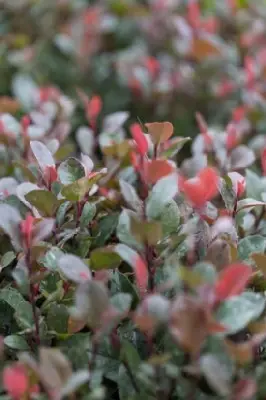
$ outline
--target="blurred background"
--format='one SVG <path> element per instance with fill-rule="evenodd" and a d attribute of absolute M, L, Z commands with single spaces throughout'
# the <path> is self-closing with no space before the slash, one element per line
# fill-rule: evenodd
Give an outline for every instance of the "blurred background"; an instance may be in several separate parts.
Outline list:
<path fill-rule="evenodd" d="M 89 97 L 99 95 L 102 102 L 100 118 L 118 111 L 127 111 L 131 114 L 128 123 L 139 121 L 145 122 L 169 120 L 174 124 L 176 136 L 194 136 L 198 130 L 195 119 L 195 113 L 200 112 L 210 125 L 225 126 L 232 119 L 248 118 L 256 132 L 264 134 L 266 121 L 265 115 L 266 39 L 266 2 L 262 0 L 136 0 L 0 0 L 0 112 L 8 112 L 18 117 L 30 109 L 33 90 L 37 87 L 56 87 L 75 102 L 75 110 L 71 118 L 72 130 L 87 122 L 83 111 L 81 91 Z"/>

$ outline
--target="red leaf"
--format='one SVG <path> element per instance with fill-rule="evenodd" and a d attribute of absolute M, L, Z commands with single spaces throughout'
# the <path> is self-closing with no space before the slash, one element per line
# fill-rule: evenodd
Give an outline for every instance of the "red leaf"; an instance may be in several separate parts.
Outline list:
<path fill-rule="evenodd" d="M 144 292 L 147 287 L 148 283 L 148 269 L 146 264 L 142 258 L 138 255 L 134 262 L 135 269 L 134 267 L 135 272 L 136 282 L 139 289 L 143 292 Z"/>
<path fill-rule="evenodd" d="M 255 82 L 255 63 L 253 59 L 249 56 L 246 56 L 244 62 L 244 66 L 246 74 L 247 86 L 250 90 L 252 88 Z"/>
<path fill-rule="evenodd" d="M 266 176 L 266 148 L 264 148 L 261 155 L 261 160 L 263 175 Z"/>
<path fill-rule="evenodd" d="M 246 106 L 239 106 L 234 109 L 232 113 L 232 117 L 234 122 L 239 122 L 245 118 L 247 111 Z"/>
<path fill-rule="evenodd" d="M 243 292 L 249 281 L 253 273 L 252 269 L 248 265 L 241 263 L 232 264 L 223 270 L 220 274 L 218 280 L 215 285 L 215 293 L 217 300 L 222 301 L 232 296 L 237 295 Z"/>
<path fill-rule="evenodd" d="M 5 389 L 12 398 L 13 399 L 17 400 L 22 399 L 24 394 L 25 394 L 28 389 L 29 380 L 25 369 L 22 365 L 16 365 L 10 366 L 5 368 L 3 372 L 3 378 L 2 376 L 3 384 L 3 385 Z"/>
<path fill-rule="evenodd" d="M 162 160 L 153 160 L 147 163 L 147 182 L 151 184 L 153 184 L 163 177 L 168 175 L 173 172 L 174 168 L 172 164 L 171 165 L 168 161 Z"/>
<path fill-rule="evenodd" d="M 87 109 L 86 107 L 87 114 L 90 120 L 94 121 L 98 116 L 101 111 L 102 107 L 102 100 L 100 96 L 94 95 L 90 100 L 88 104 L 87 105 Z"/>
<path fill-rule="evenodd" d="M 231 123 L 227 126 L 226 131 L 227 135 L 226 140 L 226 148 L 227 150 L 231 150 L 237 146 L 239 140 L 238 139 L 238 132 L 236 128 L 235 124 Z"/>
<path fill-rule="evenodd" d="M 205 203 L 213 198 L 218 192 L 218 176 L 216 172 L 213 168 L 206 167 L 194 178 L 187 180 L 182 184 L 183 190 L 186 196 L 192 204 L 196 207 L 202 207 Z"/>
<path fill-rule="evenodd" d="M 58 177 L 57 170 L 55 166 L 47 166 L 44 171 L 44 179 L 48 187 L 50 188 L 52 183 L 56 181 L 57 181 Z"/>
<path fill-rule="evenodd" d="M 188 16 L 187 14 L 188 21 L 194 29 L 196 29 L 200 27 L 201 21 L 201 16 L 198 0 L 190 0 L 188 3 Z"/>
<path fill-rule="evenodd" d="M 29 213 L 28 213 L 25 219 L 26 220 L 21 221 L 20 226 L 20 231 L 24 239 L 25 244 L 26 248 L 30 248 L 31 244 L 33 230 L 34 226 L 35 218 Z"/>
<path fill-rule="evenodd" d="M 169 122 L 155 122 L 153 123 L 146 123 L 145 126 L 147 128 L 153 142 L 155 144 L 163 143 L 170 139 L 171 136 L 173 135 L 174 129 L 173 125 Z"/>
<path fill-rule="evenodd" d="M 133 123 L 130 128 L 131 134 L 137 145 L 138 151 L 143 157 L 147 152 L 148 150 L 148 142 L 139 124 L 137 123 Z"/>
<path fill-rule="evenodd" d="M 156 78 L 157 75 L 160 69 L 160 65 L 158 60 L 154 57 L 150 56 L 145 59 L 145 65 L 148 71 L 153 79 Z"/>

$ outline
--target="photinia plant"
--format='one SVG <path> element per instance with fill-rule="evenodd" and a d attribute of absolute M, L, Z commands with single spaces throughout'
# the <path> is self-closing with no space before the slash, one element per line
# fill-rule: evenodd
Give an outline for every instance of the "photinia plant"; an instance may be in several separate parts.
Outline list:
<path fill-rule="evenodd" d="M 245 143 L 248 132 L 228 147 L 228 128 L 223 132 L 210 128 L 200 113 L 195 116 L 201 131 L 191 143 L 192 156 L 181 161 L 182 149 L 190 139 L 176 136 L 174 126 L 169 122 L 132 123 L 127 131 L 122 127 L 129 115 L 123 112 L 105 117 L 102 122 L 96 120 L 103 104 L 96 97 L 86 101 L 85 113 L 91 126 L 76 135 L 80 150 L 68 145 L 71 140 L 61 136 L 61 130 L 49 131 L 37 139 L 20 140 L 20 132 L 12 142 L 3 140 L 2 152 L 8 151 L 9 156 L 2 161 L 8 174 L 0 180 L 1 275 L 0 304 L 3 326 L 1 352 L 3 393 L 10 399 L 117 398 L 121 399 L 155 398 L 175 399 L 198 398 L 259 398 L 263 392 L 264 342 L 266 337 L 265 318 L 265 185 L 263 153 L 259 154 Z M 16 127 L 22 127 L 21 138 L 25 138 L 29 118 L 23 118 L 22 124 L 10 115 L 4 114 L 0 118 L 9 125 L 9 136 Z M 98 146 L 102 155 L 97 156 L 90 150 Z M 28 115 L 38 113 L 39 104 Z M 86 148 L 86 137 L 92 145 Z M 56 91 L 55 101 L 62 95 Z"/>
<path fill-rule="evenodd" d="M 80 2 L 60 1 L 50 5 L 25 0 L 18 2 L 3 1 L 5 37 L 1 51 L 2 73 L 11 75 L 0 82 L 0 123 L 0 355 L 1 369 L 0 400 L 67 399 L 102 400 L 182 400 L 193 399 L 264 400 L 266 395 L 265 381 L 266 305 L 266 177 L 265 104 L 265 4 L 248 1 L 228 1 L 221 3 L 209 1 L 139 1 Z M 39 30 L 32 20 L 40 22 Z"/>

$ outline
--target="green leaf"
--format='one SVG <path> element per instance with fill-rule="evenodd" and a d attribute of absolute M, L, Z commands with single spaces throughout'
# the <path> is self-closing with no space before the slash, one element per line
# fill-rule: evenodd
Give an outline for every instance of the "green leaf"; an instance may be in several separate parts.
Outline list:
<path fill-rule="evenodd" d="M 12 251 L 8 251 L 8 252 L 4 254 L 1 260 L 1 267 L 4 268 L 11 264 L 16 258 L 16 256 L 14 252 Z"/>
<path fill-rule="evenodd" d="M 108 247 L 98 248 L 92 251 L 90 257 L 90 263 L 92 270 L 113 269 L 119 267 L 121 260 L 120 255 L 116 254 L 113 246 L 106 246 Z"/>
<path fill-rule="evenodd" d="M 53 303 L 52 303 L 49 308 L 48 310 L 46 322 L 49 329 L 50 330 L 60 334 L 67 333 L 68 331 L 68 321 L 69 315 L 67 307 L 61 304 Z"/>
<path fill-rule="evenodd" d="M 132 214 L 131 210 L 124 209 L 121 213 L 119 217 L 116 232 L 116 234 L 120 242 L 125 244 L 140 251 L 143 249 L 143 244 L 138 242 L 132 234 L 130 228 L 130 222 Z M 135 213 L 132 215 L 136 215 Z"/>
<path fill-rule="evenodd" d="M 170 145 L 167 149 L 160 153 L 160 158 L 169 159 L 169 158 L 173 158 L 183 147 L 187 142 L 191 140 L 191 138 L 187 137 L 176 137 L 178 138 L 173 138 L 173 139 L 169 141 Z"/>
<path fill-rule="evenodd" d="M 44 267 L 51 271 L 55 271 L 58 267 L 58 262 L 59 258 L 63 256 L 64 254 L 62 250 L 61 250 L 57 247 L 52 247 L 52 248 L 48 250 L 46 254 L 38 260 Z"/>
<path fill-rule="evenodd" d="M 130 400 L 134 397 L 133 396 L 137 394 L 137 392 L 133 385 L 128 372 L 124 365 L 122 363 L 119 368 L 118 377 L 118 383 L 119 399 L 122 400 Z"/>
<path fill-rule="evenodd" d="M 15 289 L 11 287 L 6 287 L 0 290 L 0 301 L 6 302 L 10 306 L 14 309 L 15 313 L 15 319 L 22 329 L 32 328 L 33 324 L 33 318 L 32 307 L 30 303 L 26 301 L 20 293 Z"/>
<path fill-rule="evenodd" d="M 80 219 L 80 227 L 83 228 L 87 227 L 88 225 L 93 219 L 96 214 L 97 209 L 95 204 L 87 202 L 84 206 L 82 212 Z"/>
<path fill-rule="evenodd" d="M 23 351 L 27 351 L 30 350 L 29 346 L 27 342 L 24 338 L 24 337 L 17 335 L 10 335 L 4 338 L 4 344 L 8 347 L 12 349 Z"/>
<path fill-rule="evenodd" d="M 74 369 L 87 368 L 88 364 L 88 353 L 90 342 L 90 333 L 77 333 L 71 337 L 66 340 L 59 342 L 60 348 L 72 363 Z"/>
<path fill-rule="evenodd" d="M 261 201 L 262 199 L 261 195 L 265 190 L 265 185 L 266 179 L 260 177 L 252 171 L 247 169 L 246 174 L 246 193 L 247 197 L 257 200 Z"/>
<path fill-rule="evenodd" d="M 262 236 L 258 235 L 254 235 L 252 236 L 248 236 L 240 240 L 238 246 L 238 253 L 240 260 L 250 261 L 250 256 L 255 253 L 263 253 L 265 252 L 266 244 L 266 239 Z"/>
<path fill-rule="evenodd" d="M 229 176 L 224 177 L 226 178 L 221 178 L 221 183 L 219 188 L 221 196 L 225 204 L 226 209 L 231 210 L 231 212 L 234 208 L 236 200 L 236 195 L 232 185 L 232 181 Z"/>
<path fill-rule="evenodd" d="M 65 221 L 66 214 L 72 202 L 66 201 L 60 205 L 57 211 L 56 218 L 56 222 L 58 227 L 60 227 Z"/>
<path fill-rule="evenodd" d="M 142 209 L 143 204 L 138 195 L 134 187 L 129 183 L 123 180 L 119 180 L 122 195 L 124 198 L 126 202 L 132 209 L 138 213 L 140 213 Z"/>
<path fill-rule="evenodd" d="M 231 383 L 232 377 L 226 365 L 222 364 L 220 360 L 216 358 L 214 354 L 206 354 L 200 358 L 200 366 L 203 373 L 209 385 L 221 396 L 229 396 L 231 388 Z"/>
<path fill-rule="evenodd" d="M 99 222 L 97 227 L 97 231 L 93 231 L 93 236 L 97 236 L 93 242 L 93 248 L 104 246 L 104 245 L 116 229 L 118 221 L 119 214 L 117 213 L 113 213 L 102 218 Z"/>
<path fill-rule="evenodd" d="M 99 181 L 102 176 L 100 173 L 90 178 L 88 177 L 84 177 L 76 181 L 75 182 L 65 186 L 64 187 L 61 192 L 62 196 L 64 196 L 66 200 L 68 200 L 74 202 L 81 201 L 84 197 L 90 190 L 94 184 L 95 184 Z"/>
<path fill-rule="evenodd" d="M 38 163 L 40 168 L 43 173 L 45 172 L 46 167 L 54 166 L 55 164 L 53 157 L 50 151 L 47 147 L 46 145 L 39 141 L 31 141 L 30 144 L 31 149 Z"/>
<path fill-rule="evenodd" d="M 52 217 L 56 211 L 60 203 L 52 192 L 47 190 L 33 190 L 25 195 L 26 200 L 33 206 L 37 208 L 37 210 L 45 216 L 50 217 Z"/>
<path fill-rule="evenodd" d="M 20 242 L 21 238 L 20 237 L 20 233 L 18 228 L 20 223 L 22 219 L 17 209 L 7 204 L 0 204 L 0 227 L 10 238 L 13 244 L 16 249 L 20 249 L 21 244 Z"/>
<path fill-rule="evenodd" d="M 237 212 L 239 212 L 245 209 L 248 211 L 250 211 L 255 207 L 259 206 L 263 206 L 263 208 L 266 204 L 265 202 L 260 201 L 250 198 L 245 198 L 247 199 L 243 199 L 239 201 L 238 200 L 237 207 Z"/>
<path fill-rule="evenodd" d="M 118 293 L 112 297 L 110 301 L 113 306 L 121 313 L 127 313 L 131 307 L 132 297 L 130 294 L 126 293 Z"/>
<path fill-rule="evenodd" d="M 193 269 L 193 273 L 194 273 L 200 277 L 203 281 L 207 283 L 214 284 L 217 278 L 217 273 L 215 267 L 211 264 L 206 262 L 203 262 L 196 264 Z"/>
<path fill-rule="evenodd" d="M 180 224 L 180 211 L 175 201 L 171 200 L 163 209 L 161 214 L 159 215 L 158 220 L 159 221 L 160 221 L 162 225 L 163 235 L 167 236 L 173 233 L 177 232 Z"/>
<path fill-rule="evenodd" d="M 235 296 L 225 301 L 218 309 L 216 315 L 216 320 L 223 325 L 227 329 L 225 334 L 233 334 L 240 331 L 244 328 L 252 321 L 257 319 L 262 313 L 265 307 L 265 298 L 257 293 L 250 292 L 246 292 L 238 296 Z"/>
<path fill-rule="evenodd" d="M 112 282 L 111 290 L 113 294 L 119 293 L 120 292 L 127 293 L 131 296 L 132 300 L 132 304 L 133 308 L 135 308 L 139 301 L 139 295 L 135 287 L 126 275 L 118 271 L 115 271 L 112 276 L 112 279 L 111 284 Z"/>
<path fill-rule="evenodd" d="M 60 393 L 60 398 L 63 398 L 72 394 L 80 388 L 80 386 L 84 385 L 85 383 L 89 381 L 90 375 L 89 371 L 87 370 L 80 370 L 74 373 L 73 373 L 71 377 L 69 378 L 67 382 L 61 390 Z"/>
<path fill-rule="evenodd" d="M 130 219 L 130 229 L 132 233 L 138 242 L 145 243 L 146 243 L 152 246 L 155 245 L 161 240 L 162 236 L 162 228 L 160 222 L 156 221 L 143 221 L 137 218 L 136 218 L 132 215 Z"/>
<path fill-rule="evenodd" d="M 80 161 L 73 157 L 72 157 L 65 160 L 67 161 L 62 162 L 58 168 L 57 172 L 59 177 L 62 184 L 67 185 L 75 182 L 79 179 L 85 177 L 85 171 L 84 167 Z"/>
<path fill-rule="evenodd" d="M 91 278 L 91 273 L 89 267 L 83 261 L 83 260 L 78 257 L 71 254 L 64 254 L 58 261 L 58 267 L 59 269 L 66 278 L 78 284 L 86 282 L 90 280 Z"/>
<path fill-rule="evenodd" d="M 156 183 L 151 192 L 148 198 L 146 206 L 146 212 L 148 219 L 154 219 L 158 218 L 163 211 L 165 207 L 175 196 L 178 192 L 178 180 L 176 174 L 172 174 L 162 178 Z"/>

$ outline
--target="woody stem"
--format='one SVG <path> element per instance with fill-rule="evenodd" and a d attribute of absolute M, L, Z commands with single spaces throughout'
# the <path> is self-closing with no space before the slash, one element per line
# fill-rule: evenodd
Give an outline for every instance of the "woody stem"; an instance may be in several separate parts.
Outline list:
<path fill-rule="evenodd" d="M 39 320 L 36 306 L 35 301 L 35 297 L 34 286 L 31 280 L 33 269 L 32 271 L 31 253 L 30 249 L 27 249 L 26 256 L 26 264 L 29 272 L 30 284 L 30 289 L 29 298 L 32 308 L 34 322 L 35 328 L 35 341 L 37 345 L 40 345 L 40 337 Z"/>

